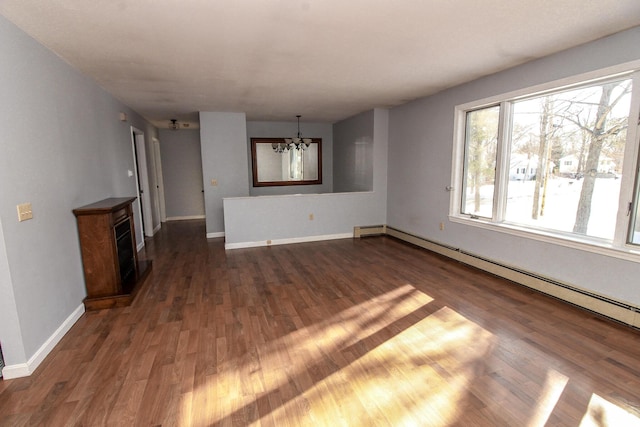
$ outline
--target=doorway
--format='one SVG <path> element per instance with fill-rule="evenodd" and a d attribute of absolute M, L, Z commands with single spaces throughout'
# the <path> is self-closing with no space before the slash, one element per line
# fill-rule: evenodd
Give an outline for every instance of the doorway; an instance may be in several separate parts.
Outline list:
<path fill-rule="evenodd" d="M 149 237 L 153 236 L 153 225 L 149 185 L 149 179 L 146 156 L 145 139 L 144 132 L 143 132 L 131 126 L 132 138 L 132 145 L 134 161 L 134 175 L 136 178 L 136 188 L 138 200 L 138 209 L 142 234 L 144 236 Z M 138 245 L 140 249 L 144 244 L 144 237 Z"/>
<path fill-rule="evenodd" d="M 153 138 L 154 157 L 156 185 L 156 191 L 155 196 L 156 196 L 158 212 L 161 223 L 166 221 L 166 211 L 164 189 L 161 155 L 160 146 L 160 142 L 157 138 Z"/>
<path fill-rule="evenodd" d="M 1 345 L 0 346 L 0 379 L 4 378 L 3 377 L 2 371 L 5 365 L 4 366 L 4 362 Z"/>

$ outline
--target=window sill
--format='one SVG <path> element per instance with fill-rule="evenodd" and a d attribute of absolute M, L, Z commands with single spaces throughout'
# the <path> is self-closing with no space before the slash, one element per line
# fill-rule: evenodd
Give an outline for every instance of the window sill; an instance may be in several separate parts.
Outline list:
<path fill-rule="evenodd" d="M 626 260 L 636 262 L 640 262 L 640 248 L 636 249 L 628 247 L 615 247 L 610 243 L 594 239 L 583 239 L 573 236 L 562 236 L 541 230 L 537 230 L 511 224 L 499 224 L 488 221 L 481 218 L 475 219 L 459 216 L 449 215 L 449 221 L 457 223 L 503 233 L 527 239 L 535 240 L 556 245 Z"/>

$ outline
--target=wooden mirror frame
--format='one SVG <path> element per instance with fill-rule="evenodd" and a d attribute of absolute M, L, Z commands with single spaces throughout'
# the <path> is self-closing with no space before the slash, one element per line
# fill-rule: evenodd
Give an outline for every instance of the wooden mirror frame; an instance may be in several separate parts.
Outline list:
<path fill-rule="evenodd" d="M 258 173 L 257 144 L 268 144 L 270 149 L 272 148 L 272 144 L 276 143 L 278 144 L 284 142 L 284 138 L 251 138 L 251 153 L 252 167 L 253 187 L 281 186 L 308 185 L 322 185 L 322 138 L 311 138 L 313 144 L 318 144 L 318 151 L 317 168 L 318 172 L 317 179 L 312 180 L 268 181 L 258 181 Z"/>

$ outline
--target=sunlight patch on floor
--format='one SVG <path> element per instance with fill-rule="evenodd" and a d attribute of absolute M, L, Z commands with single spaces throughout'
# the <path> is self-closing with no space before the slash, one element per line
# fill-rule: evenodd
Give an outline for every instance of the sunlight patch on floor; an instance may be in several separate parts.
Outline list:
<path fill-rule="evenodd" d="M 540 426 L 545 425 L 559 400 L 569 380 L 568 377 L 552 369 L 547 372 L 547 373 L 544 385 L 532 417 L 528 424 L 529 427 Z"/>
<path fill-rule="evenodd" d="M 580 423 L 580 427 L 616 427 L 620 426 L 629 427 L 640 427 L 640 417 L 631 413 L 617 405 L 608 401 L 596 394 L 592 394 L 588 407 Z"/>
<path fill-rule="evenodd" d="M 428 418 L 432 425 L 444 425 L 455 420 L 458 403 L 467 393 L 466 387 L 474 374 L 474 365 L 493 345 L 494 336 L 448 307 L 431 308 L 432 298 L 408 284 L 356 306 L 351 306 L 328 319 L 257 346 L 255 350 L 239 358 L 225 359 L 226 349 L 215 349 L 219 354 L 217 372 L 188 396 L 181 409 L 185 425 L 206 425 L 214 422 L 260 424 L 266 416 L 277 425 L 296 419 L 297 425 L 351 425 L 363 422 L 397 425 L 416 425 Z M 216 342 L 217 346 L 229 346 L 229 339 Z"/>

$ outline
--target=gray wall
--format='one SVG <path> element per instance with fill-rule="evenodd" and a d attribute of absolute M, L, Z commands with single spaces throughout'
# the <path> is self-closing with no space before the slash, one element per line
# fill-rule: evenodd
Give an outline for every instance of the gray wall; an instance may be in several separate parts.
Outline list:
<path fill-rule="evenodd" d="M 339 136 L 334 144 L 333 170 L 334 184 L 334 192 L 373 191 L 373 139 L 374 111 L 372 110 L 356 116 L 347 121 L 337 123 L 334 129 Z"/>
<path fill-rule="evenodd" d="M 515 266 L 628 302 L 640 305 L 640 293 L 637 286 L 640 275 L 640 264 L 611 257 L 455 223 L 447 222 L 449 210 L 449 194 L 445 189 L 451 182 L 454 107 L 460 104 L 618 64 L 640 59 L 640 26 L 628 31 L 490 76 L 393 109 L 390 114 L 389 143 L 389 176 L 388 225 L 405 231 Z M 445 230 L 439 231 L 439 222 L 446 222 Z"/>
<path fill-rule="evenodd" d="M 107 197 L 135 195 L 135 182 L 126 172 L 134 169 L 130 129 L 132 125 L 146 132 L 148 142 L 156 130 L 134 112 L 120 103 L 94 83 L 0 16 L 0 100 L 0 126 L 1 130 L 0 159 L 0 228 L 0 298 L 0 340 L 7 365 L 25 364 L 39 350 L 69 316 L 81 306 L 85 291 L 76 224 L 72 209 Z M 22 222 L 17 221 L 16 204 L 32 202 L 34 219 Z M 128 122 L 119 121 L 119 112 L 124 112 L 130 117 Z"/>
<path fill-rule="evenodd" d="M 322 174 L 323 180 L 321 185 L 303 185 L 268 187 L 253 187 L 250 139 L 256 137 L 276 138 L 296 136 L 297 131 L 297 122 L 251 122 L 247 123 L 247 144 L 248 156 L 246 166 L 248 170 L 250 196 L 265 195 L 328 193 L 333 192 L 333 133 L 331 124 L 300 122 L 300 129 L 303 137 L 314 138 L 322 138 Z"/>
<path fill-rule="evenodd" d="M 165 200 L 166 215 L 168 220 L 198 217 L 204 217 L 205 212 L 204 205 L 202 160 L 199 130 L 180 130 L 176 131 L 166 130 L 160 130 L 160 144 Z"/>
<path fill-rule="evenodd" d="M 2 225 L 0 222 L 0 347 L 4 346 L 3 353 L 4 365 L 11 364 L 22 363 L 27 360 L 20 330 L 18 311 L 17 311 L 7 255 Z"/>
<path fill-rule="evenodd" d="M 202 160 L 202 166 L 205 195 L 206 231 L 209 237 L 220 236 L 224 231 L 223 197 L 249 196 L 249 184 L 247 171 L 248 165 L 246 118 L 245 113 L 219 112 L 200 112 L 200 133 Z M 212 179 L 217 180 L 218 186 L 209 185 Z"/>

